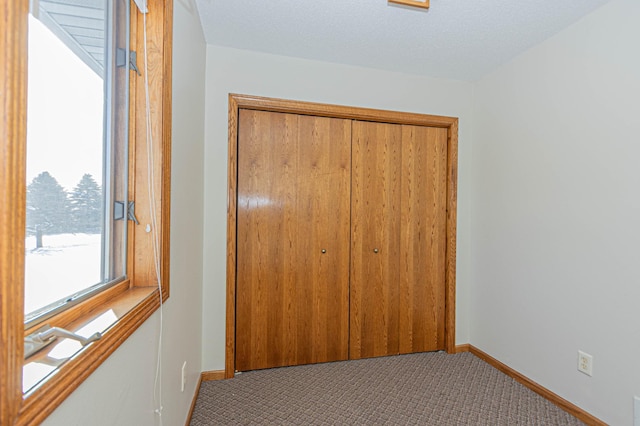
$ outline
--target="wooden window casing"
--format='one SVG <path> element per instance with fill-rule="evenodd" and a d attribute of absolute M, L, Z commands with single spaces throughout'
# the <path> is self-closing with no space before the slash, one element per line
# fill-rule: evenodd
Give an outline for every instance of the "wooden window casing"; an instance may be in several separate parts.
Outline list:
<path fill-rule="evenodd" d="M 154 166 L 152 180 L 156 196 L 155 206 L 160 250 L 161 296 L 156 276 L 151 233 L 145 232 L 146 224 L 152 223 L 148 197 L 146 107 L 144 78 L 131 74 L 130 97 L 129 199 L 136 201 L 136 214 L 141 224 L 137 226 L 129 222 L 127 280 L 51 318 L 46 323 L 75 330 L 110 309 L 118 318 L 101 339 L 85 347 L 58 368 L 47 379 L 24 394 L 22 390 L 23 338 L 30 330 L 24 328 L 24 266 L 26 175 L 27 26 L 29 7 L 29 0 L 2 0 L 0 22 L 4 30 L 0 32 L 0 425 L 35 425 L 40 423 L 149 317 L 169 295 L 169 251 L 171 132 L 171 77 L 173 2 L 168 0 L 148 0 L 147 28 L 148 76 L 151 107 L 152 157 Z M 143 17 L 132 2 L 131 49 L 138 52 L 138 66 L 144 73 Z"/>

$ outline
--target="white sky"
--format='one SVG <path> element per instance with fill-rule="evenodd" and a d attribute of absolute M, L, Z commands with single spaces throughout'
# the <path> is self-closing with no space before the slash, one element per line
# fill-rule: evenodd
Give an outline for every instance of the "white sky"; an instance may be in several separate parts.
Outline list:
<path fill-rule="evenodd" d="M 27 132 L 27 185 L 36 176 L 46 170 L 67 190 L 71 190 L 80 180 L 83 174 L 90 173 L 100 185 L 102 181 L 103 121 L 103 80 L 86 65 L 52 33 L 39 21 L 30 15 L 29 22 L 28 93 Z"/>

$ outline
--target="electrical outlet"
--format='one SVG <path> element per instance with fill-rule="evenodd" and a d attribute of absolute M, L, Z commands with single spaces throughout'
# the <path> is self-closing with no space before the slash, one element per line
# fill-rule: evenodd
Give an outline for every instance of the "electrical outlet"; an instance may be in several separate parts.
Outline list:
<path fill-rule="evenodd" d="M 593 376 L 593 359 L 591 355 L 581 351 L 578 351 L 578 370 L 583 373 L 589 376 Z"/>
<path fill-rule="evenodd" d="M 184 392 L 185 388 L 186 380 L 186 370 L 187 362 L 185 361 L 182 366 L 181 373 L 181 392 Z"/>
<path fill-rule="evenodd" d="M 640 426 L 640 397 L 635 395 L 634 400 L 634 420 L 633 425 L 636 426 Z"/>

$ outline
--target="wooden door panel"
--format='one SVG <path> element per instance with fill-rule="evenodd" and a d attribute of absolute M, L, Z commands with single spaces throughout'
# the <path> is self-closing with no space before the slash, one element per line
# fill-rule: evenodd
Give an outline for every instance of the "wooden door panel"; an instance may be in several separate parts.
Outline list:
<path fill-rule="evenodd" d="M 262 368 L 346 359 L 348 354 L 348 264 L 350 219 L 350 122 L 346 120 L 302 116 L 291 114 L 241 110 L 239 116 L 238 139 L 238 182 L 236 340 L 236 369 L 241 371 Z"/>
<path fill-rule="evenodd" d="M 446 212 L 447 176 L 447 129 L 412 126 L 403 126 L 402 135 L 401 221 L 400 290 L 400 353 L 411 353 L 444 349 L 445 299 Z"/>
<path fill-rule="evenodd" d="M 351 125 L 349 121 L 305 116 L 300 116 L 298 126 L 298 162 L 299 166 L 297 200 L 298 224 L 298 257 L 300 261 L 297 279 L 299 286 L 298 310 L 306 315 L 299 316 L 305 323 L 298 327 L 297 354 L 297 363 L 313 363 L 344 359 L 348 358 L 348 322 L 350 225 Z"/>
<path fill-rule="evenodd" d="M 282 339 L 274 338 L 274 334 L 282 334 L 283 323 L 277 319 L 282 311 L 268 308 L 272 305 L 282 305 L 283 284 L 287 279 L 284 275 L 283 261 L 285 242 L 280 239 L 293 234 L 285 229 L 291 222 L 286 220 L 286 194 L 282 191 L 295 189 L 291 167 L 293 154 L 285 147 L 292 142 L 286 137 L 286 115 L 260 114 L 241 110 L 239 123 L 238 166 L 238 189 L 237 310 L 236 369 L 243 370 L 255 366 L 268 365 L 274 362 L 272 353 L 282 352 Z M 281 135 L 276 140 L 271 135 Z"/>
<path fill-rule="evenodd" d="M 398 289 L 400 242 L 399 236 L 400 204 L 401 126 L 386 124 L 354 121 L 352 125 L 352 230 L 350 311 L 350 342 L 349 353 L 351 359 L 397 354 L 399 349 L 398 323 L 399 319 L 398 304 Z"/>

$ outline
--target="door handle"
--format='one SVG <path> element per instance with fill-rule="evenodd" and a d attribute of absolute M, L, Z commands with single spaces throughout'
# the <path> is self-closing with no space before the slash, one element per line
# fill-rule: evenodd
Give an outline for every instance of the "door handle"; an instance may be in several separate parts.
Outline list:
<path fill-rule="evenodd" d="M 378 248 L 374 248 L 373 251 L 373 252 L 377 254 L 379 251 L 379 249 Z"/>

